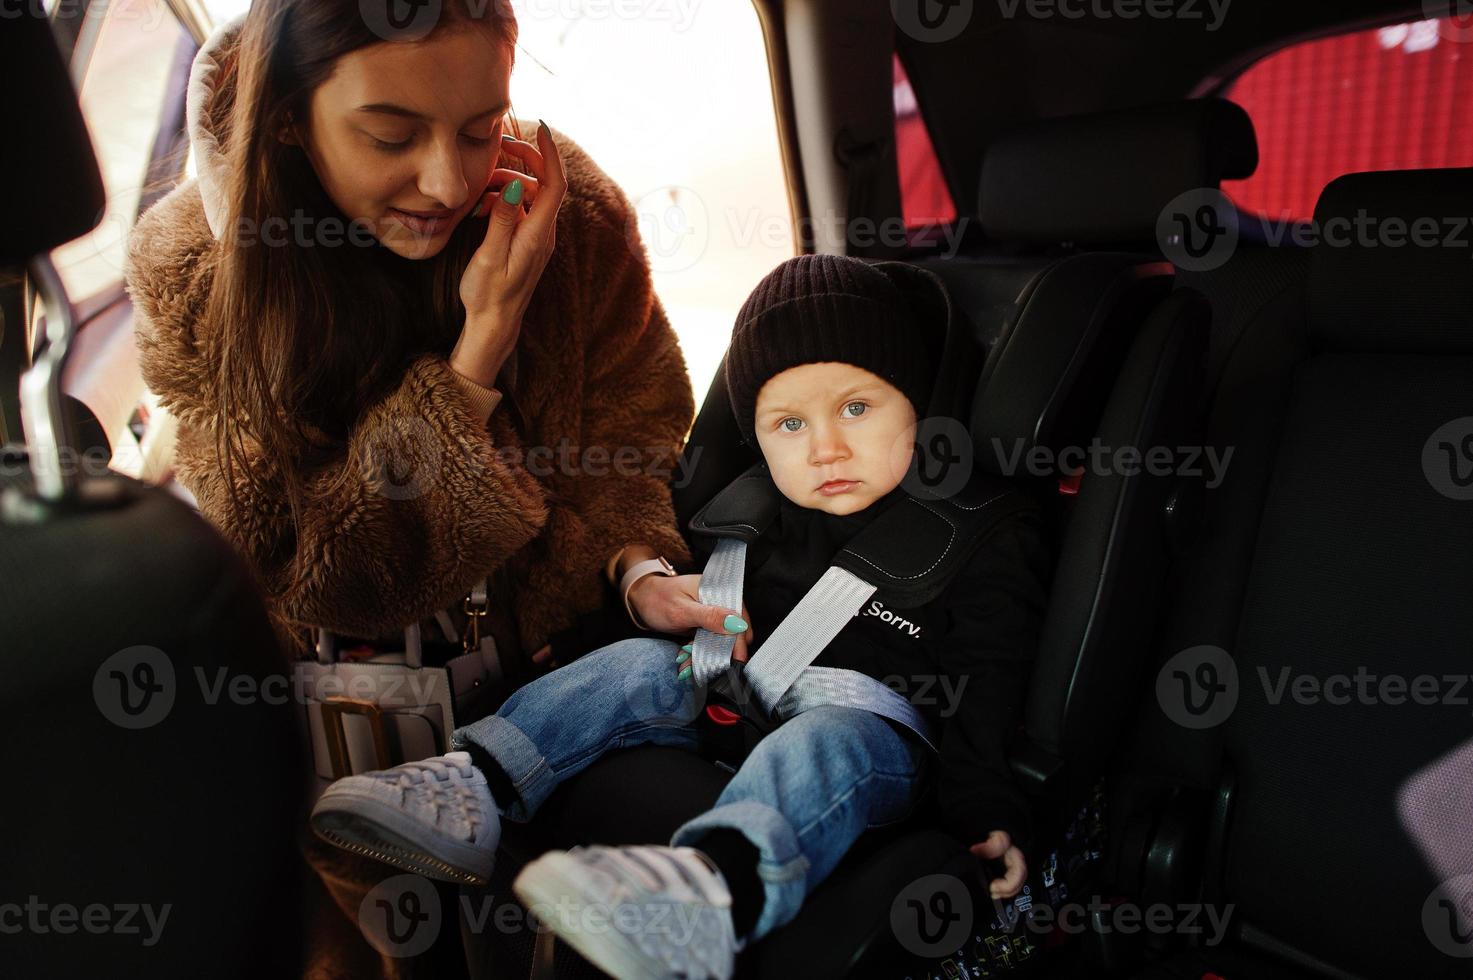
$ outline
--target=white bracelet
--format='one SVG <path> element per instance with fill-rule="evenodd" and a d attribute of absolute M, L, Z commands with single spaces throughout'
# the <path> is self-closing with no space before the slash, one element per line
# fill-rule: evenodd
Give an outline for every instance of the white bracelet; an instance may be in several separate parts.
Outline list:
<path fill-rule="evenodd" d="M 620 591 L 625 607 L 633 623 L 641 630 L 647 631 L 651 629 L 639 619 L 629 602 L 629 591 L 638 580 L 652 574 L 667 576 L 674 576 L 678 573 L 663 556 L 637 563 L 627 570 L 621 580 Z"/>

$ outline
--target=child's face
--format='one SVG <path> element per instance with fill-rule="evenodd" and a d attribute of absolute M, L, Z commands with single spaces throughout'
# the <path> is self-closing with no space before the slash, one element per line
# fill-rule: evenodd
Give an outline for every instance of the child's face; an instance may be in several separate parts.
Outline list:
<path fill-rule="evenodd" d="M 785 496 L 799 506 L 842 515 L 862 510 L 897 487 L 910 465 L 917 421 L 914 407 L 902 392 L 873 373 L 846 363 L 824 362 L 806 364 L 788 369 L 768 380 L 757 395 L 755 419 L 757 441 L 776 484 Z"/>

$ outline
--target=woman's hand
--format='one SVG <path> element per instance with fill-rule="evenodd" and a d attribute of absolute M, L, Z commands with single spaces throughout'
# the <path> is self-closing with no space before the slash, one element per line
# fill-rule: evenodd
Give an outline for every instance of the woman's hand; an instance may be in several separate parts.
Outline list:
<path fill-rule="evenodd" d="M 1002 831 L 993 831 L 984 842 L 972 845 L 969 849 L 972 854 L 985 860 L 1002 858 L 1005 871 L 1004 876 L 991 881 L 989 885 L 990 896 L 994 899 L 1005 899 L 1015 897 L 1023 886 L 1027 877 L 1027 867 L 1026 860 L 1021 850 L 1012 844 L 1009 833 Z"/>
<path fill-rule="evenodd" d="M 489 205 L 490 215 L 485 238 L 469 262 L 460 282 L 460 296 L 466 310 L 465 326 L 451 357 L 451 367 L 471 380 L 489 388 L 517 343 L 525 310 L 555 247 L 556 217 L 567 188 L 561 155 L 545 123 L 538 123 L 537 146 L 507 137 L 502 140 L 501 154 L 523 163 L 531 176 L 505 167 L 495 168 L 477 215 Z"/>
<path fill-rule="evenodd" d="M 681 633 L 699 628 L 720 634 L 737 634 L 732 659 L 746 661 L 752 634 L 745 606 L 740 612 L 703 604 L 699 598 L 700 574 L 676 576 L 649 575 L 636 581 L 630 588 L 628 600 L 640 620 L 653 631 L 665 633 Z"/>
<path fill-rule="evenodd" d="M 700 575 L 672 576 L 649 575 L 636 581 L 630 590 L 629 601 L 643 622 L 658 632 L 679 633 L 702 626 L 716 633 L 737 634 L 732 656 L 735 661 L 746 662 L 754 635 L 750 627 L 750 618 L 744 605 L 739 616 L 740 624 L 733 619 L 731 626 L 742 626 L 741 630 L 725 628 L 732 611 L 701 604 L 698 597 Z M 532 654 L 531 659 L 540 671 L 554 670 L 562 665 L 554 658 L 551 643 Z M 676 670 L 687 669 L 688 651 L 677 661 Z"/>

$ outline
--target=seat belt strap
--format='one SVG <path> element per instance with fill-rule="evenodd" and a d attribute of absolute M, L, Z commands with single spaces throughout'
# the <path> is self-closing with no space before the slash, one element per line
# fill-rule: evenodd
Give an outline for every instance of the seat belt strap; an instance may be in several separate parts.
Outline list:
<path fill-rule="evenodd" d="M 759 704 L 770 714 L 797 678 L 820 654 L 876 590 L 875 586 L 838 567 L 830 567 L 769 636 L 746 667 L 745 680 Z"/>
<path fill-rule="evenodd" d="M 702 604 L 741 611 L 742 607 L 742 591 L 747 551 L 747 543 L 737 538 L 720 538 L 703 572 L 698 592 Z M 721 634 L 698 628 L 692 647 L 692 680 L 698 688 L 705 688 L 727 673 L 731 665 L 731 658 L 736 638 L 735 634 Z"/>
<path fill-rule="evenodd" d="M 938 750 L 929 722 L 904 696 L 869 675 L 851 669 L 810 666 L 803 671 L 777 704 L 773 715 L 783 721 L 810 709 L 827 705 L 845 706 L 865 710 L 898 723 L 912 730 L 933 750 Z"/>
<path fill-rule="evenodd" d="M 813 662 L 874 592 L 876 587 L 841 568 L 831 567 L 774 631 L 737 679 L 730 660 L 736 637 L 698 629 L 692 648 L 692 680 L 700 689 L 714 688 L 746 706 L 749 692 L 769 716 L 782 722 L 813 708 L 834 705 L 857 708 L 890 719 L 916 732 L 932 749 L 936 748 L 928 721 L 899 693 L 860 671 L 838 668 L 813 667 Z M 740 610 L 747 544 L 738 538 L 721 538 L 703 573 L 699 594 L 703 603 Z"/>

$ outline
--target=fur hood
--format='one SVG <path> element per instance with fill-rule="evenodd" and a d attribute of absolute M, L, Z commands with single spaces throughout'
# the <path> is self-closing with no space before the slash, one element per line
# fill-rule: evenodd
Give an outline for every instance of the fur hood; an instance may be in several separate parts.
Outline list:
<path fill-rule="evenodd" d="M 505 574 L 503 602 L 517 611 L 514 632 L 527 652 L 605 601 L 602 566 L 624 544 L 643 540 L 678 564 L 690 558 L 676 525 L 667 483 L 695 410 L 682 352 L 653 289 L 634 214 L 624 194 L 575 143 L 554 130 L 570 185 L 558 216 L 557 245 L 524 318 L 512 373 L 501 384 L 517 413 L 498 408 L 487 421 L 444 356 L 427 353 L 414 361 L 396 390 L 363 410 L 334 471 L 313 475 L 311 505 L 294 527 L 281 495 L 256 489 L 237 473 L 235 489 L 246 507 L 235 514 L 214 447 L 220 331 L 205 320 L 223 218 L 229 123 L 216 109 L 243 24 L 239 18 L 221 27 L 196 56 L 188 85 L 187 118 L 199 176 L 176 187 L 140 219 L 130 239 L 125 277 L 133 305 L 143 379 L 180 423 L 175 475 L 194 495 L 201 510 L 250 561 L 292 652 L 305 652 L 306 628 L 319 625 L 359 637 L 390 636 L 450 605 L 495 569 Z M 278 461 L 254 456 L 248 467 L 267 491 L 279 477 Z M 406 485 L 374 479 L 387 462 L 412 472 Z M 610 468 L 606 459 L 632 446 L 639 465 Z"/>

